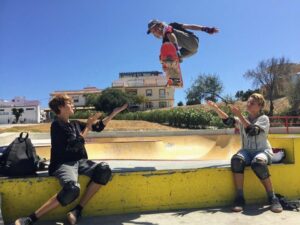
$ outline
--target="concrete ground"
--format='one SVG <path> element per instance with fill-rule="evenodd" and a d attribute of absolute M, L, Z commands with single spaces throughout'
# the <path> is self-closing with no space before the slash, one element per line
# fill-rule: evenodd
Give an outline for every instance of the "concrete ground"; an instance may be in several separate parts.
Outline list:
<path fill-rule="evenodd" d="M 82 218 L 79 224 L 82 225 L 151 225 L 198 225 L 202 224 L 217 225 L 280 225 L 284 224 L 291 225 L 300 225 L 300 212 L 292 211 L 286 211 L 276 214 L 270 211 L 267 206 L 251 205 L 250 206 L 246 206 L 245 211 L 240 213 L 232 213 L 229 207 L 222 208 L 198 209 L 181 210 L 168 212 L 139 213 L 109 216 L 95 217 L 86 217 Z M 42 221 L 36 224 L 39 225 L 67 225 L 67 221 Z"/>
<path fill-rule="evenodd" d="M 17 126 L 19 127 L 22 126 L 36 126 L 40 124 L 35 123 L 31 123 L 23 124 L 25 123 L 21 124 L 19 123 L 17 124 L 0 124 L 0 128 L 9 128 Z"/>

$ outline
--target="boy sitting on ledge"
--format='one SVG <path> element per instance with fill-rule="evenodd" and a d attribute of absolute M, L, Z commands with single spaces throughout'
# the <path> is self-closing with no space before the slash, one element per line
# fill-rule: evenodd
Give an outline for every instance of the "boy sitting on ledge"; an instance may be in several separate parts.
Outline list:
<path fill-rule="evenodd" d="M 101 116 L 101 112 L 89 117 L 86 123 L 78 121 L 69 121 L 69 117 L 74 114 L 72 99 L 66 95 L 57 95 L 48 103 L 51 110 L 56 114 L 57 118 L 51 125 L 51 154 L 49 170 L 49 175 L 54 176 L 58 179 L 62 187 L 61 191 L 56 194 L 37 210 L 27 217 L 20 218 L 15 221 L 15 225 L 28 225 L 32 224 L 45 214 L 58 207 L 59 205 L 66 206 L 73 202 L 80 195 L 80 185 L 78 182 L 78 175 L 83 175 L 87 176 L 91 179 L 83 196 L 78 205 L 67 213 L 68 222 L 73 225 L 77 223 L 81 215 L 82 210 L 95 193 L 99 190 L 102 185 L 106 185 L 110 179 L 112 173 L 110 167 L 105 162 L 97 163 L 88 159 L 87 152 L 85 148 L 85 139 L 89 131 L 95 131 L 99 132 L 103 130 L 110 120 L 119 113 L 127 108 L 127 103 L 121 107 L 115 108 L 111 114 L 102 120 L 97 120 Z"/>
<path fill-rule="evenodd" d="M 235 117 L 230 117 L 218 107 L 216 103 L 209 101 L 207 102 L 223 121 L 227 126 L 236 126 L 240 130 L 242 146 L 242 149 L 232 156 L 231 161 L 231 168 L 233 175 L 236 191 L 236 198 L 231 211 L 238 212 L 242 211 L 245 204 L 244 194 L 243 193 L 244 172 L 245 166 L 250 166 L 260 180 L 266 190 L 271 211 L 277 213 L 282 212 L 283 209 L 274 193 L 269 173 L 268 166 L 272 161 L 273 154 L 271 146 L 267 138 L 270 126 L 269 119 L 263 112 L 265 101 L 262 95 L 254 92 L 248 99 L 247 104 L 248 117 L 244 117 L 239 109 L 231 104 L 230 108 Z"/>

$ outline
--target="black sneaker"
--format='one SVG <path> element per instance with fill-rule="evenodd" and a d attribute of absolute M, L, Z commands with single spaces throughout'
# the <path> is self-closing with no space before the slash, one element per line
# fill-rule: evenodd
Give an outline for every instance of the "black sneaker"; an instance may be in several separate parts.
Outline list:
<path fill-rule="evenodd" d="M 22 217 L 24 218 L 20 218 L 16 220 L 14 224 L 17 225 L 32 225 L 33 223 L 30 217 Z"/>
<path fill-rule="evenodd" d="M 279 213 L 283 211 L 283 209 L 280 203 L 278 198 L 275 196 L 270 198 L 269 197 L 270 209 L 271 211 L 275 213 Z"/>
<path fill-rule="evenodd" d="M 245 204 L 245 200 L 244 197 L 239 196 L 238 198 L 237 196 L 234 202 L 233 207 L 230 209 L 234 212 L 241 212 L 243 209 Z"/>
<path fill-rule="evenodd" d="M 67 217 L 68 222 L 72 225 L 78 224 L 76 223 L 80 220 L 81 216 L 81 210 L 79 210 L 75 208 L 73 209 L 72 210 L 68 212 Z"/>

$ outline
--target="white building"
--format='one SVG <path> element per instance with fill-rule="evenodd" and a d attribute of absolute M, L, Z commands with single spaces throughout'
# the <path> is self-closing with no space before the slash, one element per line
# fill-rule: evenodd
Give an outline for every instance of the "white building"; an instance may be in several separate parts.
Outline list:
<path fill-rule="evenodd" d="M 119 73 L 119 79 L 114 81 L 112 84 L 112 88 L 118 89 L 126 93 L 130 93 L 135 95 L 142 96 L 146 98 L 146 102 L 139 106 L 140 109 L 152 109 L 169 107 L 173 107 L 174 103 L 174 97 L 175 87 L 166 87 L 167 81 L 166 76 L 163 76 L 162 72 L 156 71 L 147 71 L 143 72 L 135 72 Z"/>
<path fill-rule="evenodd" d="M 22 108 L 23 112 L 20 117 L 18 122 L 21 123 L 40 123 L 40 102 L 36 100 L 26 100 L 25 97 L 16 97 L 10 101 L 0 99 L 0 124 L 16 123 L 16 118 L 12 111 L 14 107 L 15 108 L 18 109 Z"/>
<path fill-rule="evenodd" d="M 65 94 L 69 96 L 73 99 L 74 106 L 77 107 L 84 107 L 86 104 L 86 95 L 91 94 L 100 94 L 102 90 L 95 87 L 86 87 L 81 90 L 67 90 L 55 91 L 50 94 L 51 98 L 52 97 L 59 94 Z"/>

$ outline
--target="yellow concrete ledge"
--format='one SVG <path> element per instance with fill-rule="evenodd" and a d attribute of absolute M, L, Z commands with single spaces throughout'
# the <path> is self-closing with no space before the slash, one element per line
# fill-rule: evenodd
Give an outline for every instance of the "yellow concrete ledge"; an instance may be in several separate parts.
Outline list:
<path fill-rule="evenodd" d="M 84 211 L 84 215 L 90 216 L 116 214 L 157 210 L 183 209 L 186 208 L 198 208 L 227 205 L 231 203 L 234 197 L 234 189 L 230 167 L 224 168 L 208 168 L 194 169 L 133 172 L 115 173 L 111 182 L 100 190 L 91 201 Z M 0 179 L 0 193 L 2 193 L 2 211 L 5 222 L 12 221 L 18 217 L 27 215 L 36 209 L 61 189 L 56 179 L 52 177 L 34 177 L 36 178 L 8 179 Z M 300 156 L 299 152 L 300 146 L 300 138 L 294 137 L 285 137 L 280 136 L 269 138 L 273 146 L 286 148 L 288 152 L 288 156 L 286 160 L 287 164 L 270 165 L 270 170 L 275 191 L 291 198 L 300 197 L 300 180 L 299 176 L 300 166 Z M 251 170 L 248 167 L 245 172 L 245 194 L 247 202 L 251 203 L 258 202 L 262 202 L 266 200 L 264 189 Z M 60 207 L 46 216 L 45 219 L 50 219 L 63 218 L 68 210 L 76 204 L 65 208 Z M 81 193 L 83 193 L 88 181 L 86 177 L 81 176 L 79 180 L 81 184 Z"/>

